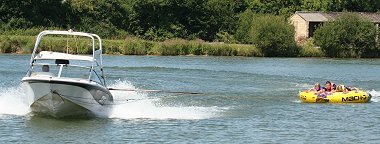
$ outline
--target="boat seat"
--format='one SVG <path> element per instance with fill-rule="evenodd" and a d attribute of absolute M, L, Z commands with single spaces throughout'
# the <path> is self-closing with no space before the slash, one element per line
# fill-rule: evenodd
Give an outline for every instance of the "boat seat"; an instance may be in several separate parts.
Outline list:
<path fill-rule="evenodd" d="M 60 65 L 58 64 L 63 64 L 68 65 L 69 64 L 69 60 L 61 59 L 56 59 L 55 62 L 55 64 Z"/>

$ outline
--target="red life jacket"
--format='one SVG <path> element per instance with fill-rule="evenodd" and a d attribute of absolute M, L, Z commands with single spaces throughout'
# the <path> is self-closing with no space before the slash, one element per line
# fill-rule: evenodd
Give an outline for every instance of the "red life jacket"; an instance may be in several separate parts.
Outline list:
<path fill-rule="evenodd" d="M 333 89 L 334 91 L 336 86 L 335 83 L 331 83 L 330 86 L 331 87 L 329 91 L 325 86 L 325 91 L 331 92 Z"/>

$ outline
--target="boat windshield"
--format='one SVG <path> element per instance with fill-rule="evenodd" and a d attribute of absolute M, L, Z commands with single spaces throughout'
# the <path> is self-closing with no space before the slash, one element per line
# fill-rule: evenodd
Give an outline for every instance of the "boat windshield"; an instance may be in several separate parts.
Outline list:
<path fill-rule="evenodd" d="M 76 61 L 70 60 L 72 61 L 64 60 L 59 60 L 58 64 L 57 65 L 57 60 L 36 60 L 36 61 L 33 65 L 31 76 L 47 76 L 65 78 L 89 79 L 92 81 L 97 82 L 101 84 L 102 83 L 100 78 L 97 73 L 93 70 L 91 70 L 91 63 L 93 62 L 85 61 Z"/>

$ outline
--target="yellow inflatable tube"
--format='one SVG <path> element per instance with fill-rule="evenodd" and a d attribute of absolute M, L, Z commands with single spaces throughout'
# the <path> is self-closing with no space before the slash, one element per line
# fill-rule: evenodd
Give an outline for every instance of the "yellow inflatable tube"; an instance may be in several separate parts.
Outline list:
<path fill-rule="evenodd" d="M 359 91 L 340 92 L 328 93 L 327 94 L 325 98 L 318 96 L 317 92 L 313 91 L 307 91 L 301 92 L 299 93 L 299 97 L 302 102 L 311 103 L 365 103 L 370 101 L 371 97 L 371 95 L 364 91 L 359 90 Z"/>

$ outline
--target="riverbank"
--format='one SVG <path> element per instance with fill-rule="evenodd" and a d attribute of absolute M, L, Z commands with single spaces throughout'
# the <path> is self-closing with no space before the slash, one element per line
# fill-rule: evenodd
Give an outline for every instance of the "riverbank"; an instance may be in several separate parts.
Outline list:
<path fill-rule="evenodd" d="M 194 40 L 172 39 L 161 42 L 149 41 L 133 37 L 128 37 L 123 40 L 114 40 L 104 39 L 103 44 L 104 54 L 127 55 L 169 55 L 173 56 L 178 55 L 201 55 L 224 56 L 245 56 L 249 57 L 253 56 L 258 57 L 262 56 L 261 52 L 255 45 L 247 44 L 231 44 L 215 42 L 210 43 L 200 40 Z M 0 35 L 0 53 L 31 53 L 34 46 L 36 36 L 6 35 Z M 74 38 L 54 37 L 56 38 L 51 38 L 47 41 L 42 41 L 41 46 L 42 50 L 53 50 L 65 48 L 76 53 L 83 54 L 89 53 L 91 50 L 86 40 Z M 312 42 L 306 42 L 302 45 L 300 45 L 300 52 L 299 57 L 322 57 L 323 55 L 321 51 L 313 46 Z"/>

